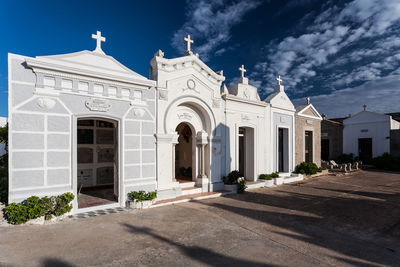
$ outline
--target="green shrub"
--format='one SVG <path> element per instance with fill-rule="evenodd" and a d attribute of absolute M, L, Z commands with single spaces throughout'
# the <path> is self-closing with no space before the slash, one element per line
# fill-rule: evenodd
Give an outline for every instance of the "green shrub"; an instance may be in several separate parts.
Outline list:
<path fill-rule="evenodd" d="M 152 200 L 156 198 L 157 197 L 157 193 L 156 191 L 150 192 L 141 191 L 137 192 L 138 191 L 131 191 L 133 192 L 129 192 L 128 195 L 129 200 L 133 201 L 136 200 L 137 202 L 141 202 L 147 200 Z"/>
<path fill-rule="evenodd" d="M 72 209 L 72 204 L 68 204 L 74 199 L 74 195 L 72 193 L 68 192 L 58 196 L 55 200 L 56 204 L 55 207 L 53 214 L 56 216 L 60 216 L 71 211 Z"/>
<path fill-rule="evenodd" d="M 279 176 L 279 172 L 274 172 L 270 174 L 261 174 L 259 175 L 259 179 L 266 180 L 272 180 L 274 178 L 278 178 Z"/>
<path fill-rule="evenodd" d="M 272 179 L 271 175 L 267 174 L 260 174 L 259 177 L 259 179 L 266 180 L 272 180 Z"/>
<path fill-rule="evenodd" d="M 238 182 L 237 193 L 244 193 L 247 187 L 246 184 L 246 180 L 243 178 L 239 179 Z"/>
<path fill-rule="evenodd" d="M 15 225 L 25 223 L 29 220 L 28 208 L 24 205 L 21 203 L 11 203 L 11 204 L 4 208 L 4 216 L 8 222 L 9 223 Z"/>
<path fill-rule="evenodd" d="M 384 154 L 378 157 L 372 159 L 372 164 L 375 168 L 379 169 L 396 171 L 400 171 L 400 157 L 394 157 L 391 155 L 387 153 L 384 153 Z"/>
<path fill-rule="evenodd" d="M 303 162 L 297 166 L 296 167 L 295 171 L 296 173 L 305 174 L 309 175 L 316 174 L 318 170 L 318 166 L 314 163 L 310 162 Z"/>
<path fill-rule="evenodd" d="M 223 177 L 223 182 L 226 184 L 230 185 L 234 184 L 238 184 L 238 179 L 242 176 L 239 171 L 235 170 L 233 171 L 231 171 L 228 175 Z"/>
<path fill-rule="evenodd" d="M 273 172 L 272 174 L 271 172 L 271 177 L 274 178 L 279 178 L 279 172 Z"/>
<path fill-rule="evenodd" d="M 11 224 L 19 224 L 27 222 L 29 220 L 38 218 L 44 216 L 46 220 L 51 219 L 52 215 L 60 216 L 72 210 L 72 204 L 69 203 L 74 199 L 74 195 L 69 192 L 56 197 L 55 196 L 49 197 L 46 196 L 41 198 L 34 196 L 28 198 L 24 201 L 20 203 L 12 203 L 7 206 L 4 210 L 4 214 L 7 221 Z"/>

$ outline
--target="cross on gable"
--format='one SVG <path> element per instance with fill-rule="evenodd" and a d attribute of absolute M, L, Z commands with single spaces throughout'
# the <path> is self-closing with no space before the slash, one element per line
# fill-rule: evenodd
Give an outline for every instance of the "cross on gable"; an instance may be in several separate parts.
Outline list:
<path fill-rule="evenodd" d="M 243 63 L 239 69 L 238 69 L 241 73 L 241 77 L 244 78 L 244 73 L 248 70 L 245 69 Z"/>
<path fill-rule="evenodd" d="M 280 86 L 282 81 L 283 81 L 280 76 L 279 74 L 277 78 L 276 78 L 278 86 L 279 84 Z"/>
<path fill-rule="evenodd" d="M 363 105 L 364 111 L 366 111 L 367 105 L 363 104 L 365 105 Z"/>
<path fill-rule="evenodd" d="M 191 44 L 195 42 L 190 38 L 190 35 L 187 35 L 187 37 L 184 37 L 184 41 L 187 42 L 187 52 L 190 52 L 191 50 Z"/>
<path fill-rule="evenodd" d="M 102 51 L 101 46 L 101 42 L 105 42 L 106 40 L 106 38 L 102 36 L 101 37 L 101 32 L 99 31 L 98 30 L 96 34 L 92 34 L 92 38 L 96 40 L 96 50 L 95 48 L 94 52 L 102 53 L 100 54 L 106 54 Z"/>

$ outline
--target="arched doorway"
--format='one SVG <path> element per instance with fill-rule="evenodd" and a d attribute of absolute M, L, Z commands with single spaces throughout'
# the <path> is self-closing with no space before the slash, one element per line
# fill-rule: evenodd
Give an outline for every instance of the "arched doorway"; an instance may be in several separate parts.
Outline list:
<path fill-rule="evenodd" d="M 175 147 L 175 177 L 178 182 L 182 182 L 193 181 L 193 164 L 194 160 L 193 160 L 195 148 L 195 144 L 193 136 L 194 136 L 193 129 L 188 123 L 182 122 L 176 127 L 176 131 L 178 134 L 178 142 Z"/>
<path fill-rule="evenodd" d="M 116 121 L 103 118 L 79 118 L 77 122 L 77 192 L 78 208 L 86 208 L 96 206 L 118 203 L 118 146 L 118 122 Z"/>

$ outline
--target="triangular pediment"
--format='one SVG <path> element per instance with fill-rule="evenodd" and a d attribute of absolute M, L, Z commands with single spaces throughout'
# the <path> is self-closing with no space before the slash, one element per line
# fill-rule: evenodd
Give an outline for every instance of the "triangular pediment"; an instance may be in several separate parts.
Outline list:
<path fill-rule="evenodd" d="M 300 106 L 296 108 L 297 112 L 297 115 L 308 117 L 311 117 L 322 120 L 322 118 L 318 111 L 315 108 L 312 104 L 308 104 L 306 105 Z"/>
<path fill-rule="evenodd" d="M 84 50 L 80 52 L 66 54 L 47 56 L 39 56 L 32 59 L 27 59 L 28 66 L 38 69 L 44 69 L 77 74 L 87 76 L 99 77 L 109 79 L 118 80 L 126 82 L 135 83 L 153 84 L 153 82 L 141 75 L 131 70 L 110 56 L 91 51 Z"/>
<path fill-rule="evenodd" d="M 382 121 L 387 121 L 389 120 L 389 116 L 384 114 L 375 113 L 375 112 L 366 111 L 362 111 L 348 118 L 343 121 L 344 124 L 359 123 L 364 123 Z"/>
<path fill-rule="evenodd" d="M 280 108 L 290 110 L 295 111 L 295 108 L 293 104 L 289 98 L 284 91 L 279 91 L 281 92 L 276 92 L 268 96 L 265 102 L 270 103 L 272 107 Z"/>

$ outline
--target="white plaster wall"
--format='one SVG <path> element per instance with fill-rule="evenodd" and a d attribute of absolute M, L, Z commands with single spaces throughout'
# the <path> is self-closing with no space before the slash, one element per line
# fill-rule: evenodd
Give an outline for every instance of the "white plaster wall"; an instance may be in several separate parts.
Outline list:
<path fill-rule="evenodd" d="M 343 131 L 343 153 L 347 154 L 352 153 L 356 156 L 358 156 L 358 138 L 372 138 L 372 156 L 375 157 L 379 156 L 386 152 L 389 153 L 390 151 L 390 139 L 386 138 L 390 136 L 390 121 L 388 118 L 386 121 L 365 123 L 345 124 Z M 361 132 L 361 130 L 368 130 L 368 132 Z"/>

